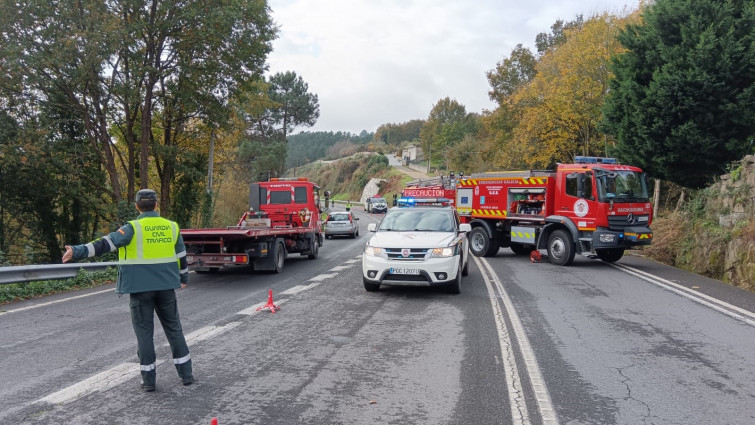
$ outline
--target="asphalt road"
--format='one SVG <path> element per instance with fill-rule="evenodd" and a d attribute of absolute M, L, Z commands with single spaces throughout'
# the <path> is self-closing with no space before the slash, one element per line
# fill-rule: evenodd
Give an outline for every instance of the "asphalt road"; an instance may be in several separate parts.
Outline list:
<path fill-rule="evenodd" d="M 368 236 L 367 223 L 376 219 L 359 211 L 361 228 L 359 239 L 326 239 L 318 259 L 290 258 L 281 274 L 250 273 L 242 268 L 209 275 L 192 274 L 189 288 L 178 292 L 179 308 L 193 359 L 197 384 L 183 388 L 171 363 L 164 335 L 157 329 L 158 363 L 157 392 L 140 391 L 135 343 L 128 312 L 128 298 L 116 296 L 109 287 L 59 295 L 3 306 L 0 322 L 0 419 L 1 423 L 82 424 L 209 424 L 214 417 L 221 424 L 755 424 L 755 295 L 637 257 L 626 257 L 616 266 L 580 257 L 571 268 L 532 262 L 503 248 L 495 258 L 474 258 L 459 296 L 434 288 L 385 288 L 370 294 L 362 288 L 359 255 Z M 266 303 L 270 288 L 281 310 L 274 314 L 256 309 Z"/>

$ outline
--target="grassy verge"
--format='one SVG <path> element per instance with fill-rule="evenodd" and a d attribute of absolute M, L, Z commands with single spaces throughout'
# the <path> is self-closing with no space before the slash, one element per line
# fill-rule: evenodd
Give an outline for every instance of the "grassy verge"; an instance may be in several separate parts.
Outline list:
<path fill-rule="evenodd" d="M 62 280 L 42 281 L 13 284 L 0 285 L 0 305 L 50 294 L 65 292 L 104 285 L 115 281 L 117 276 L 117 268 L 110 268 L 106 271 L 100 272 L 91 272 L 79 271 L 76 277 Z"/>

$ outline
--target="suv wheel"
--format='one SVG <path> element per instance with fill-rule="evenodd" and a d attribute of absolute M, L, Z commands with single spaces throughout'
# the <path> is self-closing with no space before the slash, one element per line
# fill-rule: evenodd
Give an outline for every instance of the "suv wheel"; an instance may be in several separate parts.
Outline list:
<path fill-rule="evenodd" d="M 363 284 L 366 291 L 373 292 L 378 290 L 380 286 L 380 284 L 376 284 L 368 281 L 364 278 L 363 279 Z"/>
<path fill-rule="evenodd" d="M 461 290 L 462 273 L 462 265 L 460 262 L 456 277 L 453 281 L 448 284 L 447 289 L 449 293 L 454 294 L 460 294 Z"/>

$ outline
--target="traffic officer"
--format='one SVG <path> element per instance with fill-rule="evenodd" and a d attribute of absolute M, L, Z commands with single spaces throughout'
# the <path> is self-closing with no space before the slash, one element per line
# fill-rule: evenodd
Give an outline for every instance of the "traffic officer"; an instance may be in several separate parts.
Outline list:
<path fill-rule="evenodd" d="M 156 389 L 156 360 L 153 337 L 154 329 L 154 312 L 158 316 L 172 351 L 173 362 L 184 386 L 194 384 L 191 359 L 180 321 L 175 293 L 176 288 L 185 288 L 188 282 L 188 270 L 185 247 L 177 224 L 159 216 L 156 210 L 157 193 L 150 189 L 142 189 L 135 194 L 135 205 L 140 214 L 136 220 L 130 221 L 116 231 L 87 244 L 72 246 L 66 245 L 63 262 L 101 255 L 119 249 L 119 268 L 116 290 L 118 294 L 130 293 L 131 318 L 137 339 L 143 390 L 149 392 Z"/>

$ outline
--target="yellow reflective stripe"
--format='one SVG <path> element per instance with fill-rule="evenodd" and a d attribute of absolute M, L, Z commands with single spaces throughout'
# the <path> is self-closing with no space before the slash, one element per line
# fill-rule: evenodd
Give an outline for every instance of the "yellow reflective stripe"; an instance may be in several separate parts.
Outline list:
<path fill-rule="evenodd" d="M 511 236 L 519 237 L 521 238 L 525 237 L 530 238 L 534 238 L 534 233 L 530 233 L 520 232 L 511 231 Z"/>
<path fill-rule="evenodd" d="M 142 264 L 158 264 L 175 263 L 176 259 L 173 257 L 169 258 L 161 258 L 143 259 L 145 258 L 139 259 L 129 259 L 119 260 L 119 264 L 127 265 Z"/>

